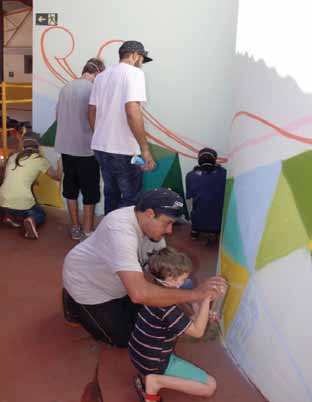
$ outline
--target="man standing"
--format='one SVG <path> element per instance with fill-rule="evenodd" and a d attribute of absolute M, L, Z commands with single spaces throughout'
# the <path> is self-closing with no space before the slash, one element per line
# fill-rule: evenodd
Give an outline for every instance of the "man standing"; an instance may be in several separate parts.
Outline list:
<path fill-rule="evenodd" d="M 135 41 L 128 41 L 123 43 L 119 50 L 120 63 L 106 69 L 104 73 L 100 74 L 95 81 L 92 91 L 89 104 L 89 121 L 94 133 L 91 146 L 100 164 L 104 183 L 105 214 L 117 208 L 136 204 L 142 188 L 143 171 L 141 167 L 130 163 L 132 156 L 140 154 L 144 160 L 143 170 L 151 171 L 156 165 L 149 150 L 140 103 L 146 101 L 145 77 L 141 69 L 142 63 L 152 61 L 142 43 Z"/>
<path fill-rule="evenodd" d="M 145 279 L 142 267 L 147 263 L 149 253 L 161 249 L 166 246 L 164 236 L 172 234 L 172 224 L 181 218 L 183 211 L 183 200 L 178 194 L 171 190 L 159 188 L 144 193 L 136 205 L 118 209 L 105 216 L 95 231 L 89 238 L 72 249 L 65 258 L 63 271 L 64 297 L 64 310 L 65 318 L 69 321 L 78 321 L 95 338 L 119 347 L 126 347 L 137 316 L 138 304 L 163 307 L 172 305 L 201 300 L 205 298 L 211 291 L 221 294 L 225 287 L 225 281 L 220 277 L 215 277 L 203 283 L 197 288 L 190 290 L 160 287 L 149 282 Z"/>
<path fill-rule="evenodd" d="M 70 82 L 63 87 L 60 93 L 57 108 L 57 128 L 55 146 L 57 152 L 61 153 L 64 173 L 63 186 L 63 196 L 67 199 L 67 203 L 72 225 L 71 230 L 71 237 L 75 240 L 80 240 L 90 234 L 93 229 L 95 204 L 100 200 L 100 176 L 98 163 L 91 148 L 92 131 L 88 121 L 88 104 L 93 82 L 97 74 L 103 71 L 105 67 L 102 61 L 95 58 L 88 60 L 84 67 L 80 78 Z M 79 218 L 78 197 L 80 191 L 83 197 L 83 222 L 81 230 Z"/>

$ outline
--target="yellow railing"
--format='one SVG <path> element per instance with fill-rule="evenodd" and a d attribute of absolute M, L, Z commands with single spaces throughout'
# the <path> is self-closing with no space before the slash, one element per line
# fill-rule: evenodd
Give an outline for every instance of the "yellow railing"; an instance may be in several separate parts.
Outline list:
<path fill-rule="evenodd" d="M 1 98 L 0 102 L 2 106 L 2 131 L 1 129 L 2 139 L 3 155 L 6 160 L 8 156 L 7 135 L 8 131 L 7 126 L 7 104 L 23 104 L 32 103 L 32 98 L 24 98 L 25 92 L 29 92 L 27 90 L 32 89 L 32 84 L 18 84 L 2 82 L 0 85 L 1 87 Z M 19 98 L 14 97 L 20 92 L 23 97 Z M 18 91 L 14 91 L 14 89 L 18 89 Z M 12 99 L 10 95 L 13 95 Z M 9 93 L 12 92 L 12 94 Z"/>

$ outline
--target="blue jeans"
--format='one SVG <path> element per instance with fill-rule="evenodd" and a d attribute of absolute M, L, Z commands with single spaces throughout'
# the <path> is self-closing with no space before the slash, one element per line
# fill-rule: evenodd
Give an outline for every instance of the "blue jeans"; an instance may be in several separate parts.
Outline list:
<path fill-rule="evenodd" d="M 37 225 L 41 224 L 45 222 L 46 214 L 42 208 L 39 205 L 35 204 L 32 208 L 25 210 L 19 210 L 8 208 L 2 208 L 3 212 L 7 213 L 13 217 L 17 218 L 24 219 L 28 217 L 32 217 Z"/>
<path fill-rule="evenodd" d="M 100 151 L 95 151 L 95 155 L 100 165 L 101 170 L 104 183 L 105 208 L 104 209 L 105 215 L 118 208 L 124 207 L 136 204 L 141 193 L 143 182 L 143 170 L 137 165 L 132 165 L 130 162 L 132 155 L 125 155 L 109 153 Z"/>

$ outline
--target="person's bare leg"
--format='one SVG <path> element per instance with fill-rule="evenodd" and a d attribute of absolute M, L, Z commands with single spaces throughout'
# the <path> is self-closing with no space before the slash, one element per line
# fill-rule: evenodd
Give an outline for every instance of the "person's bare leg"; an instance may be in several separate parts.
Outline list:
<path fill-rule="evenodd" d="M 190 395 L 203 396 L 209 397 L 212 396 L 216 389 L 216 381 L 212 376 L 208 376 L 207 384 L 191 380 L 184 379 L 179 377 L 175 377 L 163 375 L 156 375 L 152 374 L 146 376 L 145 381 L 145 385 L 146 393 L 152 395 L 158 394 L 161 388 L 165 388 L 183 392 Z M 148 398 L 145 400 L 148 401 Z"/>
<path fill-rule="evenodd" d="M 95 205 L 93 204 L 83 205 L 83 232 L 86 234 L 91 233 L 89 232 L 93 231 L 94 225 L 94 217 Z"/>
<path fill-rule="evenodd" d="M 76 200 L 67 199 L 67 204 L 70 217 L 72 225 L 78 228 L 80 227 L 79 216 L 78 201 Z"/>

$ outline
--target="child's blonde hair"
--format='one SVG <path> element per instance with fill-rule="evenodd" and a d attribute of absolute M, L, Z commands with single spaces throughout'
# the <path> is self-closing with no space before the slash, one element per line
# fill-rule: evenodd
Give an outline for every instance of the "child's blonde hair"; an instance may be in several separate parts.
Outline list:
<path fill-rule="evenodd" d="M 155 252 L 150 255 L 148 265 L 149 265 L 149 269 L 152 275 L 161 280 L 165 280 L 169 277 L 175 279 L 182 275 L 186 273 L 191 273 L 192 269 L 192 263 L 189 257 L 185 254 L 174 249 L 175 248 L 167 247 Z"/>

